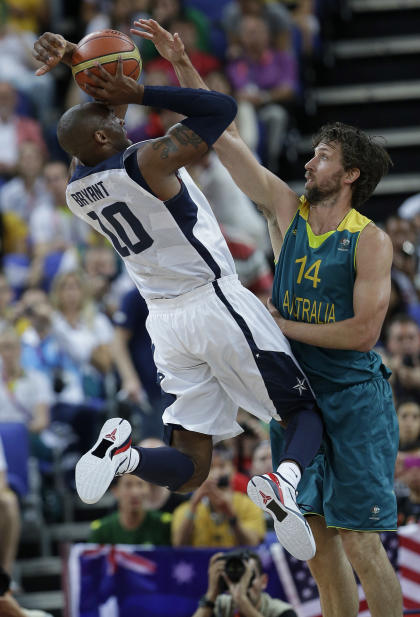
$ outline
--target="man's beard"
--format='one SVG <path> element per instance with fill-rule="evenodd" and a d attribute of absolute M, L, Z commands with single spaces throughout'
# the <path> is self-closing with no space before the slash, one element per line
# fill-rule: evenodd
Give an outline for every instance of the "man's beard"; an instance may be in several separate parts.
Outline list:
<path fill-rule="evenodd" d="M 338 194 L 340 190 L 340 181 L 344 172 L 338 171 L 327 181 L 321 186 L 313 184 L 313 185 L 306 188 L 304 195 L 308 202 L 313 205 L 318 204 L 325 201 Z"/>

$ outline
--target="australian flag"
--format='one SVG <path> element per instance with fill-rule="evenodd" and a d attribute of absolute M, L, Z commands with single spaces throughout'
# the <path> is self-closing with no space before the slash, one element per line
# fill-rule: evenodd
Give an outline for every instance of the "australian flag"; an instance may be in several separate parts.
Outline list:
<path fill-rule="evenodd" d="M 160 547 L 153 549 L 124 545 L 75 544 L 71 549 L 68 564 L 68 579 L 67 600 L 69 617 L 140 617 L 191 617 L 197 608 L 198 600 L 206 593 L 208 581 L 208 562 L 213 553 L 224 549 L 199 549 L 189 548 L 177 549 Z M 257 551 L 269 576 L 269 584 L 267 590 L 272 596 L 285 599 L 284 591 L 279 579 L 268 543 L 258 547 Z"/>

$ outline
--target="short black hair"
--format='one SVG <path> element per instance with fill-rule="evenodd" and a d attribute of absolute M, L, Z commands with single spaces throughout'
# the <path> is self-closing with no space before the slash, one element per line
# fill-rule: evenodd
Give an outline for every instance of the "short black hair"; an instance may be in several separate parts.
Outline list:
<path fill-rule="evenodd" d="M 324 124 L 313 137 L 312 143 L 314 148 L 321 143 L 328 143 L 335 142 L 341 145 L 343 167 L 345 171 L 356 168 L 360 170 L 360 176 L 352 183 L 352 207 L 358 208 L 364 204 L 372 194 L 382 177 L 388 173 L 392 161 L 384 146 L 376 141 L 377 137 L 371 137 L 359 128 L 339 122 Z"/>

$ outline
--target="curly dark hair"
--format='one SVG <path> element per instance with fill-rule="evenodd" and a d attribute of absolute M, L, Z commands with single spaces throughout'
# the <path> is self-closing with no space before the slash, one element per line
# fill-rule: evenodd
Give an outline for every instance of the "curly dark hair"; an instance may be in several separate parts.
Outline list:
<path fill-rule="evenodd" d="M 335 142 L 341 145 L 343 167 L 345 171 L 356 168 L 360 170 L 360 176 L 352 183 L 352 207 L 358 208 L 366 202 L 373 192 L 382 177 L 388 173 L 389 168 L 393 163 L 384 146 L 376 141 L 377 138 L 369 136 L 359 128 L 339 122 L 323 125 L 312 139 L 312 143 L 314 148 L 321 143 Z"/>

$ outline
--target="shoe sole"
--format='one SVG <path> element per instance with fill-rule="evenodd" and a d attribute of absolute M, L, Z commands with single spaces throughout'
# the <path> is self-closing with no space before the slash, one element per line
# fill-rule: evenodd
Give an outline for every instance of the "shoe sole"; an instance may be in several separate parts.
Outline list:
<path fill-rule="evenodd" d="M 250 498 L 258 507 L 272 516 L 274 523 L 274 528 L 279 542 L 291 555 L 300 560 L 306 561 L 313 558 L 316 551 L 316 547 L 312 532 L 307 522 L 303 516 L 291 510 L 281 503 L 278 496 L 268 480 L 260 476 L 254 476 L 248 483 L 247 491 Z M 260 492 L 264 493 L 264 500 Z"/>
<path fill-rule="evenodd" d="M 77 492 L 80 498 L 84 503 L 93 504 L 97 502 L 105 493 L 118 471 L 115 467 L 113 460 L 113 456 L 126 450 L 131 446 L 131 426 L 128 421 L 122 419 L 114 418 L 106 421 L 102 428 L 97 441 L 91 449 L 81 457 L 76 466 L 75 471 L 75 480 Z M 107 435 L 114 434 L 115 429 L 118 429 L 118 445 L 111 439 L 106 438 Z"/>

